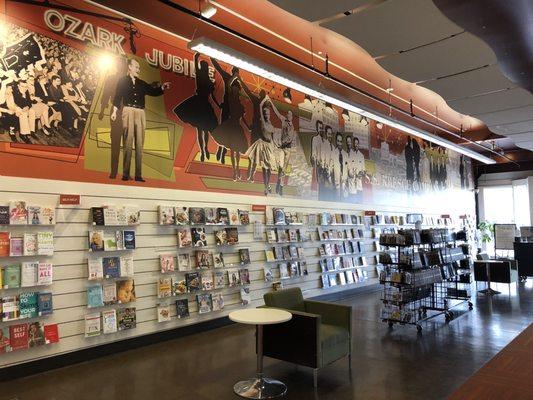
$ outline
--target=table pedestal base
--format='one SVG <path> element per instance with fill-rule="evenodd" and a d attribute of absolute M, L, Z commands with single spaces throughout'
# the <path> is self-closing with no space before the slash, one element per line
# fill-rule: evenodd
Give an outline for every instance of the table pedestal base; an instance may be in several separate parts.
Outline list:
<path fill-rule="evenodd" d="M 486 295 L 496 295 L 502 293 L 491 288 L 487 288 L 489 289 L 480 290 L 479 293 L 482 293 Z"/>
<path fill-rule="evenodd" d="M 279 381 L 267 378 L 256 378 L 237 382 L 234 386 L 234 392 L 241 397 L 252 399 L 269 399 L 282 396 L 286 394 L 287 388 L 285 384 Z"/>

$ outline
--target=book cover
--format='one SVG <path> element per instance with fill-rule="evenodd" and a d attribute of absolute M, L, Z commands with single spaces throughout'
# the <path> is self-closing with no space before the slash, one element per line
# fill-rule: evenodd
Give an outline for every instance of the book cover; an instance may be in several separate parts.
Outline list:
<path fill-rule="evenodd" d="M 249 287 L 242 287 L 240 291 L 241 301 L 242 305 L 245 306 L 249 305 L 251 302 L 251 296 Z"/>
<path fill-rule="evenodd" d="M 239 209 L 238 211 L 240 224 L 245 225 L 246 225 L 250 224 L 249 211 L 247 210 L 241 210 Z"/>
<path fill-rule="evenodd" d="M 353 272 L 351 271 L 345 271 L 346 283 L 350 284 L 353 283 L 354 283 L 354 279 Z"/>
<path fill-rule="evenodd" d="M 111 231 L 112 232 L 106 231 L 104 231 L 103 240 L 104 238 L 104 251 L 114 251 L 118 250 L 117 244 L 116 233 L 117 232 Z"/>
<path fill-rule="evenodd" d="M 238 229 L 234 227 L 232 228 L 226 228 L 227 244 L 230 245 L 235 245 L 239 243 L 239 240 Z"/>
<path fill-rule="evenodd" d="M 45 345 L 45 339 L 43 327 L 40 322 L 36 321 L 29 324 L 28 327 L 28 344 L 30 348 Z"/>
<path fill-rule="evenodd" d="M 4 289 L 18 288 L 21 284 L 21 274 L 20 265 L 8 265 L 4 266 L 3 273 L 3 284 Z"/>
<path fill-rule="evenodd" d="M 140 224 L 140 211 L 139 207 L 133 206 L 125 206 L 126 222 L 127 225 L 136 225 Z"/>
<path fill-rule="evenodd" d="M 273 216 L 274 224 L 279 225 L 285 225 L 286 223 L 286 218 L 285 213 L 283 208 L 273 208 Z"/>
<path fill-rule="evenodd" d="M 172 296 L 175 296 L 187 293 L 187 288 L 186 281 L 181 279 L 172 279 Z"/>
<path fill-rule="evenodd" d="M 211 294 L 196 294 L 196 299 L 198 307 L 198 313 L 201 314 L 207 313 L 212 311 L 212 298 Z"/>
<path fill-rule="evenodd" d="M 274 250 L 272 249 L 268 250 L 265 250 L 265 254 L 266 260 L 267 262 L 271 262 L 276 260 L 276 258 L 274 254 Z"/>
<path fill-rule="evenodd" d="M 271 228 L 267 230 L 267 241 L 270 243 L 275 243 L 278 241 L 277 236 L 276 229 L 272 228 Z"/>
<path fill-rule="evenodd" d="M 104 274 L 102 258 L 97 257 L 99 258 L 88 258 L 88 278 L 89 280 L 93 280 L 102 279 L 104 276 Z"/>
<path fill-rule="evenodd" d="M 124 249 L 129 250 L 137 249 L 136 248 L 136 235 L 134 230 L 124 230 L 123 233 L 124 245 Z"/>
<path fill-rule="evenodd" d="M 233 287 L 237 286 L 241 284 L 239 270 L 235 268 L 228 268 L 227 271 L 229 286 Z"/>
<path fill-rule="evenodd" d="M 182 248 L 184 247 L 188 247 L 192 246 L 192 241 L 191 232 L 189 228 L 178 228 L 177 230 L 178 246 Z"/>
<path fill-rule="evenodd" d="M 217 217 L 216 210 L 217 209 L 208 207 L 209 208 L 204 208 L 205 216 L 205 224 L 208 225 L 212 225 L 217 224 Z"/>
<path fill-rule="evenodd" d="M 104 222 L 105 225 L 110 226 L 115 226 L 119 225 L 117 208 L 116 208 L 112 206 L 108 206 L 103 208 Z"/>
<path fill-rule="evenodd" d="M 0 232 L 0 257 L 9 257 L 10 255 L 10 232 Z M 22 251 L 21 254 L 22 256 Z"/>
<path fill-rule="evenodd" d="M 220 229 L 222 230 L 214 230 L 213 232 L 215 236 L 215 243 L 220 246 L 223 245 L 227 245 L 227 233 L 225 229 Z"/>
<path fill-rule="evenodd" d="M 35 205 L 28 205 L 27 209 L 28 211 L 28 224 L 35 225 L 40 225 L 42 216 L 41 215 L 41 206 Z"/>
<path fill-rule="evenodd" d="M 173 255 L 160 255 L 160 269 L 161 273 L 175 272 L 175 259 Z"/>
<path fill-rule="evenodd" d="M 112 305 L 116 303 L 117 303 L 117 284 L 114 282 L 106 282 L 102 284 L 103 301 L 104 305 Z"/>
<path fill-rule="evenodd" d="M 247 248 L 242 248 L 244 249 L 239 249 L 239 256 L 241 264 L 244 265 L 250 264 L 251 261 L 250 256 L 249 249 Z"/>
<path fill-rule="evenodd" d="M 277 266 L 279 267 L 280 275 L 280 279 L 285 279 L 290 278 L 290 272 L 287 264 L 285 263 L 281 263 Z"/>
<path fill-rule="evenodd" d="M 104 215 L 104 211 L 103 207 L 91 207 L 92 224 L 97 226 L 101 226 L 105 225 Z"/>
<path fill-rule="evenodd" d="M 274 255 L 274 259 L 277 260 L 283 260 L 283 252 L 281 247 L 274 247 L 272 248 Z"/>
<path fill-rule="evenodd" d="M 329 281 L 329 285 L 330 287 L 337 286 L 337 278 L 336 274 L 330 274 L 328 275 Z"/>
<path fill-rule="evenodd" d="M 19 319 L 19 300 L 17 296 L 7 296 L 2 298 L 1 305 L 2 303 L 2 321 L 5 322 Z"/>
<path fill-rule="evenodd" d="M 190 255 L 186 253 L 184 254 L 178 254 L 177 258 L 178 262 L 178 267 L 179 271 L 187 271 L 191 270 Z"/>
<path fill-rule="evenodd" d="M 304 248 L 302 247 L 297 247 L 297 258 L 301 259 L 305 258 Z"/>
<path fill-rule="evenodd" d="M 118 257 L 103 257 L 102 260 L 104 276 L 106 278 L 116 278 L 120 277 L 120 258 Z"/>
<path fill-rule="evenodd" d="M 288 240 L 292 242 L 296 242 L 298 241 L 297 230 L 295 229 L 289 229 L 288 232 Z"/>
<path fill-rule="evenodd" d="M 37 303 L 39 316 L 49 315 L 53 313 L 53 296 L 51 292 L 40 292 L 37 296 Z"/>
<path fill-rule="evenodd" d="M 37 255 L 54 255 L 54 235 L 53 231 L 42 231 L 37 233 Z"/>
<path fill-rule="evenodd" d="M 222 294 L 220 293 L 214 293 L 216 294 L 212 294 L 212 310 L 215 311 L 219 311 L 223 309 L 224 307 L 224 299 Z"/>
<path fill-rule="evenodd" d="M 213 273 L 209 271 L 205 271 L 201 273 L 201 278 L 202 290 L 208 291 L 209 290 L 213 290 L 214 286 Z"/>
<path fill-rule="evenodd" d="M 121 280 L 116 282 L 117 300 L 121 304 L 133 302 L 136 300 L 135 284 L 133 279 L 128 279 L 126 280 Z"/>
<path fill-rule="evenodd" d="M 9 225 L 9 219 L 10 215 L 9 210 L 9 206 L 0 206 L 0 225 Z"/>
<path fill-rule="evenodd" d="M 344 272 L 340 272 L 338 275 L 338 277 L 340 285 L 345 285 L 346 283 L 346 278 Z"/>
<path fill-rule="evenodd" d="M 299 276 L 299 272 L 298 263 L 296 262 L 290 262 L 289 265 L 289 273 L 291 277 L 295 277 Z"/>
<path fill-rule="evenodd" d="M 28 348 L 28 339 L 29 341 L 28 332 L 28 324 L 25 323 L 21 324 L 12 325 L 9 327 L 10 333 L 9 332 L 11 350 L 14 351 Z"/>
<path fill-rule="evenodd" d="M 172 279 L 169 277 L 161 277 L 158 279 L 157 288 L 157 294 L 158 298 L 164 298 L 171 297 L 172 295 Z"/>
<path fill-rule="evenodd" d="M 9 217 L 11 225 L 24 225 L 28 224 L 28 212 L 26 202 L 22 201 L 12 201 L 9 205 Z"/>
<path fill-rule="evenodd" d="M 38 292 L 24 292 L 19 295 L 19 311 L 20 313 L 19 318 L 23 319 L 24 318 L 33 318 L 39 316 L 38 303 Z"/>
<path fill-rule="evenodd" d="M 229 225 L 239 225 L 240 223 L 239 215 L 237 211 L 233 209 L 231 209 L 228 211 L 229 215 Z"/>
<path fill-rule="evenodd" d="M 241 284 L 245 285 L 250 284 L 250 280 L 249 271 L 248 269 L 240 269 L 239 272 L 239 276 Z"/>
<path fill-rule="evenodd" d="M 215 271 L 214 274 L 214 288 L 217 289 L 225 287 L 225 276 L 224 271 Z"/>
<path fill-rule="evenodd" d="M 103 292 L 102 285 L 98 284 L 99 285 L 91 285 L 87 287 L 87 307 L 89 308 L 100 307 L 104 305 L 103 300 Z"/>
<path fill-rule="evenodd" d="M 221 252 L 217 252 L 213 254 L 214 267 L 217 268 L 223 268 L 224 266 L 224 260 L 223 253 Z"/>
<path fill-rule="evenodd" d="M 117 221 L 117 225 L 123 226 L 128 225 L 128 216 L 127 216 L 125 207 L 121 206 L 116 208 Z"/>
<path fill-rule="evenodd" d="M 125 249 L 124 238 L 124 231 L 118 230 L 116 232 L 115 230 L 115 235 L 117 250 L 123 250 Z"/>
<path fill-rule="evenodd" d="M 308 275 L 307 263 L 306 261 L 302 261 L 298 263 L 299 270 L 300 274 L 301 275 L 305 276 Z"/>
<path fill-rule="evenodd" d="M 298 251 L 296 246 L 292 245 L 290 245 L 289 248 L 289 254 L 291 259 L 297 259 L 298 257 Z"/>
<path fill-rule="evenodd" d="M 189 211 L 188 207 L 175 207 L 175 221 L 176 225 L 189 225 Z"/>
<path fill-rule="evenodd" d="M 328 275 L 321 275 L 322 288 L 330 288 L 329 281 Z"/>
<path fill-rule="evenodd" d="M 134 274 L 134 262 L 133 257 L 129 256 L 123 256 L 121 257 L 120 258 L 120 276 L 123 277 L 132 277 Z"/>
<path fill-rule="evenodd" d="M 206 223 L 206 217 L 204 208 L 196 207 L 189 207 L 189 221 L 191 225 L 205 225 Z"/>
<path fill-rule="evenodd" d="M 287 261 L 291 259 L 289 248 L 289 246 L 285 246 L 281 248 L 282 250 L 282 254 L 283 260 Z"/>
<path fill-rule="evenodd" d="M 101 230 L 97 230 L 88 232 L 89 246 L 89 251 L 104 251 L 104 232 Z"/>
<path fill-rule="evenodd" d="M 117 323 L 119 331 L 136 328 L 136 308 L 132 307 L 122 308 L 117 311 Z"/>
<path fill-rule="evenodd" d="M 107 310 L 102 312 L 102 328 L 104 334 L 109 334 L 117 332 L 117 316 L 116 311 L 117 310 L 113 309 L 111 310 Z"/>
<path fill-rule="evenodd" d="M 175 224 L 175 220 L 174 207 L 170 206 L 160 206 L 162 205 L 158 206 L 159 222 L 160 225 L 173 225 Z"/>
<path fill-rule="evenodd" d="M 216 223 L 220 225 L 229 225 L 229 212 L 227 208 L 217 208 L 216 211 Z"/>
<path fill-rule="evenodd" d="M 23 238 L 23 255 L 26 256 L 30 256 L 37 255 L 37 234 L 35 233 L 24 233 Z"/>
<path fill-rule="evenodd" d="M 265 282 L 272 282 L 273 280 L 273 275 L 272 268 L 270 267 L 264 266 L 263 268 L 264 274 L 264 278 Z"/>
<path fill-rule="evenodd" d="M 204 228 L 196 227 L 192 227 L 191 230 L 192 243 L 194 247 L 200 247 L 207 246 L 207 236 Z"/>
<path fill-rule="evenodd" d="M 279 243 L 284 243 L 288 241 L 288 237 L 287 230 L 283 229 L 276 229 L 277 233 L 277 238 Z"/>
<path fill-rule="evenodd" d="M 101 316 L 100 312 L 96 312 L 98 313 L 93 313 L 85 315 L 85 336 L 86 338 L 90 337 L 99 336 L 102 330 L 101 327 Z"/>
<path fill-rule="evenodd" d="M 212 261 L 212 257 L 209 251 L 207 250 L 197 250 L 195 253 L 197 265 L 198 270 L 199 269 L 207 269 L 211 267 L 213 263 Z"/>
<path fill-rule="evenodd" d="M 10 340 L 10 336 L 9 327 L 5 326 L 7 327 L 0 327 L 0 354 L 4 353 L 9 352 L 11 351 Z"/>
<path fill-rule="evenodd" d="M 29 287 L 37 285 L 37 275 L 39 266 L 39 262 L 35 262 L 23 262 L 21 265 L 21 287 Z"/>
<path fill-rule="evenodd" d="M 176 306 L 177 318 L 182 318 L 189 317 L 188 299 L 179 299 L 175 301 Z"/>
<path fill-rule="evenodd" d="M 51 285 L 53 281 L 53 263 L 39 262 L 37 268 L 37 285 Z"/>
<path fill-rule="evenodd" d="M 58 343 L 59 341 L 59 336 L 58 325 L 56 324 L 48 324 L 44 326 L 44 328 L 45 344 L 49 344 Z"/>
<path fill-rule="evenodd" d="M 197 272 L 190 272 L 185 275 L 188 292 L 193 293 L 200 290 L 201 288 L 201 283 L 200 274 Z"/>
<path fill-rule="evenodd" d="M 159 304 L 161 305 L 157 305 L 157 311 L 158 321 L 159 323 L 163 322 L 167 322 L 171 320 L 171 318 L 170 305 Z"/>

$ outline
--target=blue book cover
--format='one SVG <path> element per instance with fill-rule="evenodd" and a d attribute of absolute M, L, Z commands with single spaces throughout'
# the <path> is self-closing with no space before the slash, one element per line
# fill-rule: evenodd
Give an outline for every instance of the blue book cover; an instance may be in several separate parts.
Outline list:
<path fill-rule="evenodd" d="M 87 307 L 89 308 L 100 307 L 104 305 L 103 302 L 103 293 L 102 286 L 100 285 L 93 285 L 87 287 Z"/>
<path fill-rule="evenodd" d="M 40 316 L 52 314 L 53 310 L 52 293 L 50 292 L 43 292 L 38 294 L 38 306 L 39 314 Z"/>
<path fill-rule="evenodd" d="M 135 231 L 131 230 L 125 230 L 123 231 L 124 237 L 124 248 L 129 250 L 130 249 L 134 249 L 136 248 L 135 239 Z"/>
<path fill-rule="evenodd" d="M 19 295 L 19 304 L 20 318 L 33 318 L 38 316 L 38 292 L 26 292 Z"/>
<path fill-rule="evenodd" d="M 104 257 L 102 261 L 103 265 L 104 275 L 107 278 L 116 278 L 120 277 L 120 257 Z"/>

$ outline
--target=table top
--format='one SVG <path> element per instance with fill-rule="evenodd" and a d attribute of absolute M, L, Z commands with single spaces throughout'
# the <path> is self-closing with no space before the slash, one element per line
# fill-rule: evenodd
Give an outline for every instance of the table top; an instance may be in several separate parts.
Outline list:
<path fill-rule="evenodd" d="M 232 321 L 245 324 L 258 325 L 265 325 L 281 323 L 289 321 L 292 317 L 291 313 L 284 310 L 272 308 L 256 308 L 252 309 L 244 309 L 231 312 L 228 316 Z"/>

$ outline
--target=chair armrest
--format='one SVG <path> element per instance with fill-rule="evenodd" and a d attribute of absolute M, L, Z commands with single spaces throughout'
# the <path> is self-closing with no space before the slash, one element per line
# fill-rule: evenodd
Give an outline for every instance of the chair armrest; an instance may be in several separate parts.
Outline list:
<path fill-rule="evenodd" d="M 308 300 L 304 301 L 306 312 L 321 315 L 322 317 L 322 322 L 326 324 L 342 327 L 348 329 L 351 335 L 352 319 L 352 307 L 333 303 Z"/>

